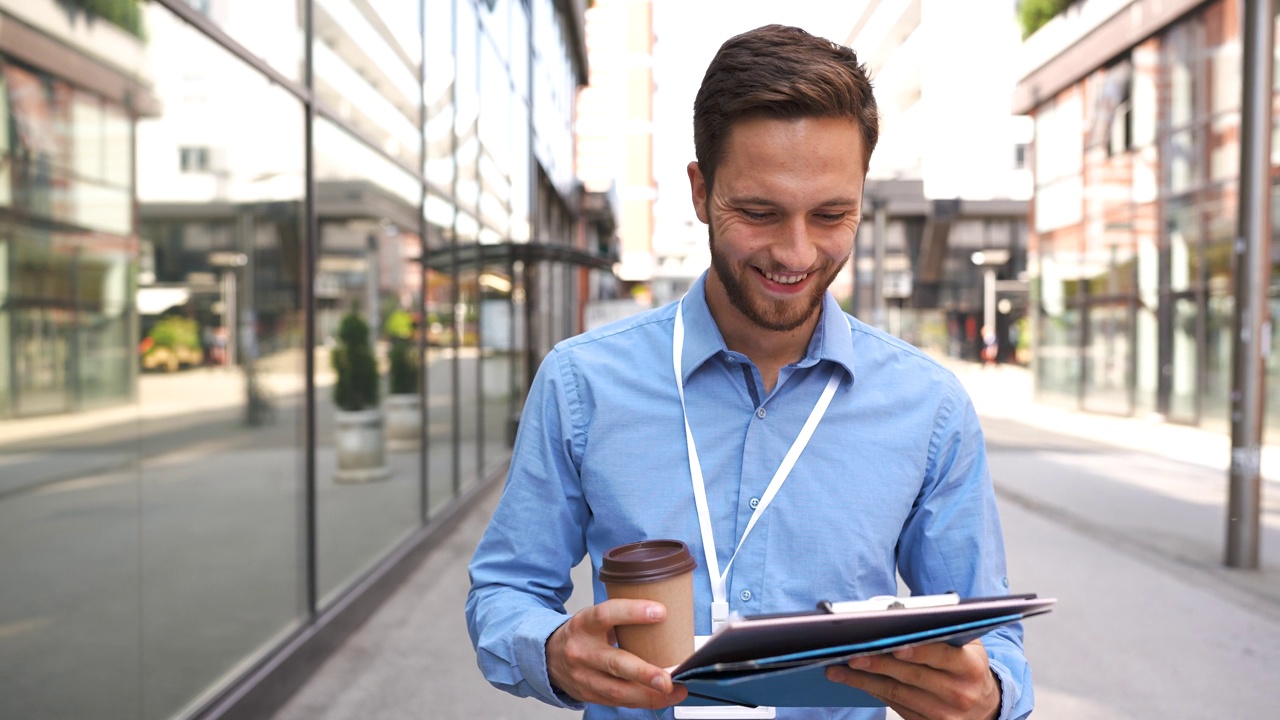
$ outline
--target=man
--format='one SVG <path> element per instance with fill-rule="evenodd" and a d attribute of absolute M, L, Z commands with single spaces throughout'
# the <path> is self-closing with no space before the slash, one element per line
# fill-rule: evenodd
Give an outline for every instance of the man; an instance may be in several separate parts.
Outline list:
<path fill-rule="evenodd" d="M 614 626 L 661 621 L 666 608 L 646 601 L 608 600 L 594 575 L 595 605 L 567 618 L 571 568 L 587 553 L 596 571 L 606 549 L 641 539 L 684 539 L 701 565 L 695 573 L 695 624 L 700 635 L 729 610 L 746 615 L 811 609 L 821 599 L 858 599 L 897 592 L 897 572 L 916 595 L 956 591 L 963 597 L 1007 594 L 1002 540 L 981 434 L 971 403 L 953 375 L 915 349 L 844 314 L 826 289 L 850 256 L 861 214 L 864 177 L 879 131 L 870 83 L 852 51 L 794 28 L 769 26 L 729 39 L 712 61 L 694 104 L 696 160 L 688 168 L 694 207 L 709 230 L 712 266 L 681 301 L 560 343 L 545 359 L 528 395 L 505 492 L 473 559 L 467 617 L 480 665 L 491 684 L 566 707 L 587 707 L 587 718 L 654 717 L 653 710 L 682 702 L 687 694 L 667 672 L 613 646 Z M 828 669 L 828 679 L 870 691 L 905 718 L 1018 718 L 1031 712 L 1032 694 L 1019 626 L 1011 624 L 959 649 L 941 642 Z M 876 718 L 885 710 L 778 708 L 778 717 Z"/>

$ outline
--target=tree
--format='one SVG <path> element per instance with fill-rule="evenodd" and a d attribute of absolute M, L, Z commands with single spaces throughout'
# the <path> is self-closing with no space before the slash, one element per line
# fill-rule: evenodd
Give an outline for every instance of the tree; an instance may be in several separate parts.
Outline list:
<path fill-rule="evenodd" d="M 1022 36 L 1024 40 L 1049 22 L 1054 17 L 1063 12 L 1075 0 L 1020 0 L 1018 7 L 1019 20 L 1022 28 Z"/>

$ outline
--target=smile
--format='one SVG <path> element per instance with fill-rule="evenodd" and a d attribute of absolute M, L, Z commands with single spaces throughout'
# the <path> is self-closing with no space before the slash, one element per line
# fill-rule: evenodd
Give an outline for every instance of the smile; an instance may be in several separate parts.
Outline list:
<path fill-rule="evenodd" d="M 808 273 L 793 275 L 784 275 L 776 274 L 761 270 L 761 274 L 767 279 L 776 283 L 787 285 L 798 283 L 808 277 Z"/>

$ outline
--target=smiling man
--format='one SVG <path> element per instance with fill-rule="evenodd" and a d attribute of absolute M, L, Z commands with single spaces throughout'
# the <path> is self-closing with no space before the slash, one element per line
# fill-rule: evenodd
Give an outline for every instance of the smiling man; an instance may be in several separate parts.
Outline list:
<path fill-rule="evenodd" d="M 747 615 L 806 610 L 822 599 L 852 600 L 897 593 L 899 576 L 915 595 L 957 591 L 963 598 L 1008 594 L 1003 543 L 981 432 L 971 403 L 954 376 L 915 348 L 845 315 L 827 289 L 850 256 L 860 218 L 866 169 L 878 135 L 878 117 L 867 74 L 851 50 L 791 27 L 767 26 L 728 40 L 709 66 L 693 108 L 696 161 L 687 166 L 693 205 L 708 229 L 713 264 L 680 301 L 562 342 L 544 360 L 527 398 L 504 495 L 472 561 L 467 620 L 481 669 L 494 686 L 555 705 L 586 709 L 587 718 L 648 717 L 688 697 L 667 671 L 615 647 L 614 627 L 662 621 L 667 609 L 655 602 L 607 599 L 598 572 L 605 550 L 641 539 L 683 539 L 700 562 L 694 581 L 696 633 L 706 634 L 731 611 Z M 1013 623 L 962 647 L 933 643 L 828 669 L 827 679 L 864 689 L 906 718 L 1021 719 L 1033 709 L 1030 671 L 1021 647 L 1021 626 Z M 569 617 L 563 605 L 573 590 L 569 571 L 586 556 L 592 562 L 595 605 Z M 776 708 L 778 718 L 884 718 L 884 708 Z"/>

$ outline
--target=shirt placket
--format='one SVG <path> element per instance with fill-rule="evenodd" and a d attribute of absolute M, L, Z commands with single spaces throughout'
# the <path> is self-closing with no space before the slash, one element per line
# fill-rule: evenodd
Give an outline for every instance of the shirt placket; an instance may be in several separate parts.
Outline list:
<path fill-rule="evenodd" d="M 769 416 L 770 400 L 762 399 L 748 417 L 742 452 L 742 470 L 736 509 L 737 529 L 739 539 L 759 504 L 778 465 L 779 459 L 771 457 L 778 452 L 778 433 L 773 430 L 777 421 Z M 764 582 L 764 564 L 770 511 L 766 511 L 758 520 L 734 562 L 729 580 L 728 597 L 731 609 L 743 614 L 759 614 L 767 592 Z"/>

